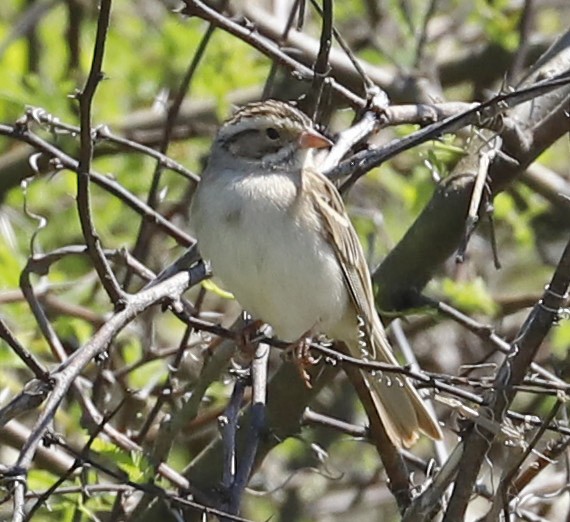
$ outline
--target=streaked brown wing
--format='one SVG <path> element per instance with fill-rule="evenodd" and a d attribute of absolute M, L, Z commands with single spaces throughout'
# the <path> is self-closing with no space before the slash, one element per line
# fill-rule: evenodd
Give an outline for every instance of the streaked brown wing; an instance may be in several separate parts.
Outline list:
<path fill-rule="evenodd" d="M 306 192 L 314 198 L 315 207 L 323 219 L 323 223 L 344 274 L 346 285 L 357 313 L 367 325 L 372 325 L 376 320 L 371 282 L 363 251 L 355 230 L 348 216 L 343 202 L 340 195 L 332 183 L 323 175 L 314 171 L 305 171 Z"/>

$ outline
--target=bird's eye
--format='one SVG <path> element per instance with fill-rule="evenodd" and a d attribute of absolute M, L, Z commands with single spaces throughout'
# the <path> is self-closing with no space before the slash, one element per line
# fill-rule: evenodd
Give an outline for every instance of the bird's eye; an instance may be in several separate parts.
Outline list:
<path fill-rule="evenodd" d="M 278 131 L 274 128 L 270 127 L 266 129 L 266 133 L 267 137 L 271 140 L 275 140 L 279 139 L 280 135 Z"/>

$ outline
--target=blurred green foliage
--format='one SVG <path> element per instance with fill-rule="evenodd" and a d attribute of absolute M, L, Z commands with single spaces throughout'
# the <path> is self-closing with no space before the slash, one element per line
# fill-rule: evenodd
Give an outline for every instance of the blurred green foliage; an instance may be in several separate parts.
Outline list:
<path fill-rule="evenodd" d="M 93 124 L 119 128 L 131 120 L 134 112 L 156 106 L 157 114 L 164 110 L 164 94 L 174 95 L 208 25 L 195 17 L 187 19 L 167 10 L 161 2 L 114 2 L 104 61 L 105 80 L 98 87 L 93 106 Z M 73 94 L 82 87 L 90 67 L 97 21 L 96 3 L 81 2 L 79 68 L 71 69 L 67 2 L 53 2 L 35 26 L 36 44 L 17 30 L 32 1 L 8 0 L 0 4 L 0 123 L 11 124 L 24 115 L 27 107 L 40 107 L 64 123 L 78 125 L 78 108 Z M 66 170 L 34 176 L 25 185 L 10 184 L 0 208 L 0 313 L 22 344 L 51 369 L 56 362 L 26 302 L 19 298 L 8 299 L 8 293 L 18 289 L 20 274 L 30 256 L 70 245 L 84 244 L 76 206 L 76 173 Z M 554 210 L 551 203 L 519 183 L 494 201 L 494 217 L 500 256 L 507 268 L 500 272 L 493 270 L 489 228 L 482 227 L 468 249 L 467 275 L 457 276 L 462 267 L 445 268 L 429 290 L 464 311 L 493 320 L 498 310 L 497 294 L 516 294 L 531 287 L 538 293 L 552 269 L 551 262 L 537 252 L 539 241 L 560 247 L 559 229 L 537 234 L 533 220 Z M 463 152 L 465 134 L 427 143 L 403 154 L 368 174 L 350 194 L 350 209 L 372 265 L 378 262 L 400 239 L 429 200 L 440 179 L 446 179 Z M 378 470 L 375 451 L 363 442 L 341 440 L 320 453 L 306 451 L 319 445 L 308 428 L 299 439 L 289 439 L 278 447 L 264 482 L 259 476 L 259 490 L 281 487 L 286 478 L 298 472 L 295 466 L 315 466 L 320 472 L 308 472 L 299 494 L 307 505 L 334 489 L 329 484 L 373 481 Z M 112 310 L 86 256 L 72 255 L 52 265 L 47 275 L 31 277 L 37 291 L 49 286 L 49 295 L 59 301 L 50 305 L 49 321 L 70 352 L 89 340 Z M 364 1 L 345 0 L 335 3 L 336 25 L 355 39 L 358 57 L 376 65 L 412 69 L 416 55 L 416 45 L 427 3 L 388 1 L 390 18 L 382 21 L 388 38 L 358 38 L 371 24 Z M 192 80 L 187 97 L 191 100 L 214 100 L 219 120 L 231 112 L 229 94 L 243 87 L 262 87 L 272 64 L 250 46 L 221 31 L 216 31 Z M 156 331 L 142 320 L 126 329 L 114 343 L 123 365 L 140 365 L 119 383 L 130 391 L 160 389 L 169 373 L 170 359 L 145 360 L 150 345 L 170 348 L 184 331 L 178 322 L 170 317 L 155 322 Z M 448 2 L 482 44 L 492 42 L 509 51 L 519 46 L 520 10 L 506 0 L 495 2 L 475 0 L 465 7 L 466 2 Z M 133 250 L 141 219 L 120 200 L 99 187 L 92 187 L 92 215 L 104 248 Z M 95 156 L 93 169 L 114 179 L 142 201 L 146 201 L 156 162 L 145 155 L 115 151 Z M 111 510 L 113 495 L 72 495 L 56 496 L 36 520 L 78 520 L 78 510 L 87 521 Z M 146 482 L 154 477 L 154 468 L 142 454 L 128 453 L 99 436 L 90 449 L 116 465 L 134 481 Z M 185 211 L 175 207 L 188 204 L 188 181 L 168 171 L 164 174 L 158 210 L 186 228 Z M 207 132 L 171 143 L 168 154 L 198 173 L 211 138 Z M 11 396 L 31 377 L 19 358 L 0 340 L 0 381 Z M 180 470 L 206 446 L 216 429 L 210 426 L 176 444 L 168 460 Z M 56 424 L 70 439 L 84 442 L 85 430 L 80 406 L 68 398 L 56 418 Z M 271 518 L 284 498 L 268 495 L 247 497 L 246 514 L 259 520 Z M 160 237 L 149 256 L 153 270 L 164 266 L 178 254 L 172 239 Z M 540 160 L 553 169 L 568 170 L 568 141 L 563 141 L 545 152 Z M 73 156 L 77 154 L 77 136 L 62 135 L 34 125 L 34 130 Z M 553 350 L 562 359 L 570 344 L 569 321 L 563 320 L 552 336 Z M 210 386 L 205 401 L 212 410 L 223 407 L 229 394 L 226 381 Z M 55 475 L 35 468 L 29 474 L 30 489 L 43 491 L 53 484 Z M 5 167 L 1 160 L 24 147 L 17 139 L 0 138 L 0 174 Z M 552 33 L 562 22 L 549 9 L 540 13 L 537 24 Z M 396 129 L 382 129 L 381 137 L 385 142 L 412 133 L 416 126 L 403 125 Z M 205 285 L 213 312 L 224 312 L 213 286 Z M 39 57 L 37 69 L 29 68 L 32 46 Z M 93 471 L 88 473 L 88 481 L 95 484 L 101 478 Z M 148 408 L 136 414 L 139 423 L 153 404 L 149 398 Z M 85 372 L 93 376 L 101 368 L 93 363 Z M 393 506 L 387 508 L 386 520 L 397 517 Z M 307 24 L 318 38 L 318 20 Z M 116 268 L 120 281 L 125 280 L 124 268 Z M 81 485 L 74 476 L 65 485 Z M 451 87 L 445 94 L 468 91 Z M 69 312 L 62 303 L 78 308 Z M 96 143 L 99 152 L 106 144 Z M 363 422 L 358 411 L 353 417 Z"/>

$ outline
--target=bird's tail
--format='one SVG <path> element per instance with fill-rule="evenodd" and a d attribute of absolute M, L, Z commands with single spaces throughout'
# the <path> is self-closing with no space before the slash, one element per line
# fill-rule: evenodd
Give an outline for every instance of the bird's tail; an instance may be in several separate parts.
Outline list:
<path fill-rule="evenodd" d="M 380 419 L 391 441 L 398 447 L 408 447 L 416 442 L 421 432 L 433 439 L 440 440 L 443 436 L 437 421 L 409 380 L 400 374 L 383 372 L 371 373 L 362 371 L 365 383 L 370 392 L 373 403 Z M 367 358 L 371 361 L 383 362 L 395 365 L 399 364 L 395 357 L 387 340 L 382 325 L 374 325 L 370 340 L 371 348 Z M 346 343 L 352 357 L 363 358 L 362 350 L 358 342 Z"/>

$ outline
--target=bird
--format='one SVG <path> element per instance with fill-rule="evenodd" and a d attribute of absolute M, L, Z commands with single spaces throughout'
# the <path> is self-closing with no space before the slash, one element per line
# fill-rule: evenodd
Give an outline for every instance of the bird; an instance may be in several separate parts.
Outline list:
<path fill-rule="evenodd" d="M 364 360 L 398 364 L 375 308 L 371 278 L 363 250 L 340 195 L 333 183 L 319 170 L 309 151 L 330 147 L 333 143 L 319 131 L 308 116 L 289 103 L 269 99 L 244 105 L 221 126 L 212 144 L 207 164 L 192 199 L 190 210 L 190 220 L 202 257 L 210 264 L 212 272 L 235 297 L 241 306 L 254 318 L 270 325 L 278 339 L 292 344 L 319 334 L 346 344 L 349 355 Z M 375 409 L 390 440 L 396 447 L 410 447 L 422 433 L 435 440 L 443 438 L 438 422 L 408 378 L 402 375 L 390 376 L 361 371 Z"/>

